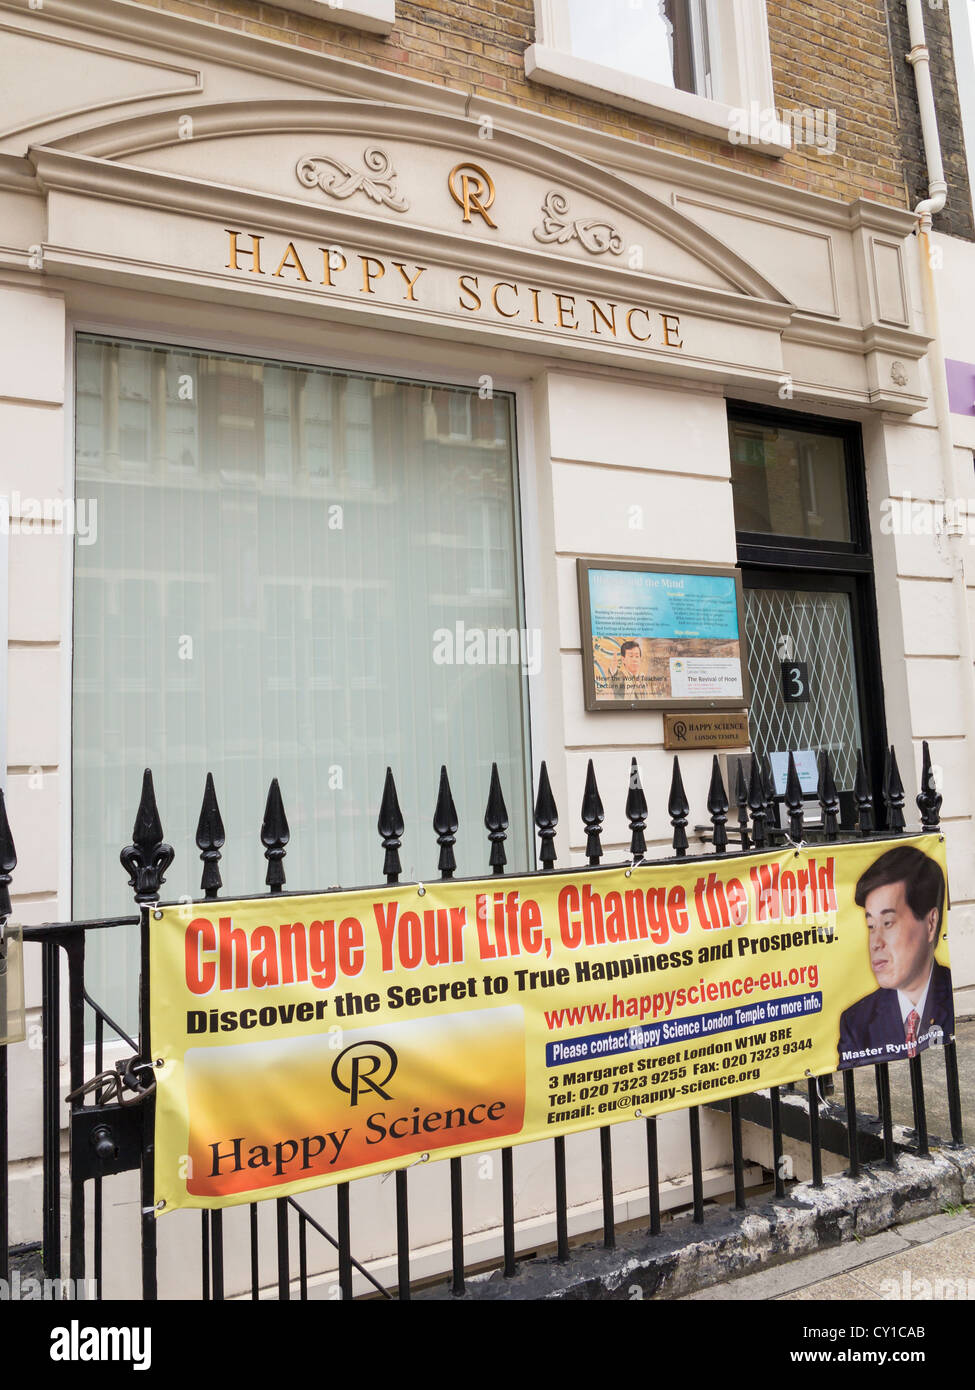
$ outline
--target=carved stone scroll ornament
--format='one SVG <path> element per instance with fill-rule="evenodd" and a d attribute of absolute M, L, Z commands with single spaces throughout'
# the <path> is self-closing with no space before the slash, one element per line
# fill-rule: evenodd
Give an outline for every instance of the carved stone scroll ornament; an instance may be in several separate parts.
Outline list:
<path fill-rule="evenodd" d="M 399 212 L 406 212 L 411 204 L 400 194 L 396 186 L 396 173 L 386 152 L 372 145 L 364 150 L 363 158 L 368 172 L 360 172 L 333 156 L 306 156 L 299 160 L 296 167 L 296 174 L 300 183 L 309 188 L 319 188 L 334 198 L 345 199 L 361 191 L 374 201 Z"/>
<path fill-rule="evenodd" d="M 623 251 L 623 240 L 621 234 L 612 224 L 598 218 L 568 220 L 568 199 L 556 190 L 551 190 L 546 196 L 542 205 L 542 224 L 533 230 L 533 235 L 538 242 L 564 244 L 576 238 L 586 250 L 595 254 L 601 254 L 607 251 L 619 256 Z"/>

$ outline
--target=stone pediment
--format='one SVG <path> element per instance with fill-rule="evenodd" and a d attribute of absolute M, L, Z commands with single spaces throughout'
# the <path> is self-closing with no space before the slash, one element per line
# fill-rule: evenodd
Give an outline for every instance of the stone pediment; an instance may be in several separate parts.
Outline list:
<path fill-rule="evenodd" d="M 590 273 L 602 288 L 617 281 L 641 284 L 645 292 L 662 285 L 712 295 L 773 307 L 788 320 L 789 303 L 759 271 L 698 222 L 618 176 L 533 140 L 445 114 L 357 101 L 306 100 L 220 103 L 161 112 L 92 127 L 59 140 L 35 157 L 46 183 L 58 183 L 53 151 L 82 158 L 60 162 L 62 174 L 73 164 L 72 185 L 83 184 L 86 169 L 104 192 L 107 178 L 122 196 L 126 178 L 137 198 L 141 178 L 154 176 L 153 201 L 166 189 L 175 208 L 201 183 L 223 194 L 216 202 L 229 210 L 235 198 L 253 215 L 275 208 L 278 221 L 291 203 L 295 228 L 335 238 L 361 237 L 369 224 L 379 249 L 426 241 L 425 255 L 467 247 L 475 262 L 491 247 L 495 259 L 521 255 L 538 264 L 571 262 L 574 282 Z"/>

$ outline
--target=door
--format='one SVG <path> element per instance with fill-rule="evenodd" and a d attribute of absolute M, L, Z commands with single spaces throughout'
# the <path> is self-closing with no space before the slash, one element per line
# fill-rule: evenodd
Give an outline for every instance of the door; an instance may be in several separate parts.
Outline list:
<path fill-rule="evenodd" d="M 858 751 L 862 752 L 879 828 L 883 826 L 882 782 L 886 733 L 862 446 L 859 427 L 834 421 L 745 405 L 729 405 L 729 432 L 739 562 L 743 579 L 748 662 L 751 686 L 750 739 L 755 753 L 771 758 L 779 797 L 783 793 L 789 751 L 806 756 L 797 760 L 806 797 L 815 796 L 819 753 L 828 751 L 840 803 L 842 827 L 850 830 L 856 823 L 854 794 Z"/>
<path fill-rule="evenodd" d="M 875 748 L 862 659 L 863 647 L 856 578 L 747 571 L 743 575 L 749 675 L 752 691 L 748 728 L 753 749 L 780 770 L 789 752 L 812 754 L 817 765 L 821 751 L 827 751 L 841 805 L 841 824 L 847 829 L 855 824 L 854 790 L 858 750 L 863 750 L 868 767 L 883 766 Z M 777 776 L 777 790 L 782 793 L 782 779 Z M 812 794 L 811 780 L 803 790 Z"/>

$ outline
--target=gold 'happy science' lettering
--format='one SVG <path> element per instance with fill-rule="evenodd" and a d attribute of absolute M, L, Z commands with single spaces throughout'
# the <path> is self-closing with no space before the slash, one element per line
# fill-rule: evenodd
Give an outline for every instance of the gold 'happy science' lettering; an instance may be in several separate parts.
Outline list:
<path fill-rule="evenodd" d="M 566 333 L 586 333 L 595 338 L 656 344 L 666 349 L 684 349 L 680 315 L 655 311 L 640 305 L 621 306 L 613 301 L 579 297 L 573 293 L 523 284 L 513 280 L 492 280 L 467 271 L 457 276 L 457 308 L 468 314 L 487 314 L 506 322 L 545 327 Z M 402 302 L 421 304 L 421 280 L 430 268 L 359 252 L 343 251 L 334 246 L 314 248 L 322 256 L 320 286 L 346 294 L 390 299 L 400 287 Z M 226 269 L 244 275 L 269 275 L 262 262 L 264 235 L 225 227 L 229 239 Z M 301 253 L 295 240 L 288 240 L 270 277 L 293 287 L 314 283 L 306 270 L 311 252 Z"/>

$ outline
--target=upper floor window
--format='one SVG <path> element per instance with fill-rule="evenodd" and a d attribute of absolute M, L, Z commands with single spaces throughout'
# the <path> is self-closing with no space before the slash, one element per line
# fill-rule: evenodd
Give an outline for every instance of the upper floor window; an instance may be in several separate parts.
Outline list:
<path fill-rule="evenodd" d="M 598 0 L 535 0 L 536 41 L 524 54 L 528 79 L 736 143 L 747 143 L 777 155 L 791 144 L 788 129 L 774 110 L 770 51 L 764 0 Z"/>
<path fill-rule="evenodd" d="M 581 59 L 587 59 L 662 85 L 708 96 L 712 95 L 706 7 L 703 0 L 663 0 L 617 6 L 610 4 L 593 5 L 591 0 L 565 0 L 553 7 L 555 46 Z"/>

